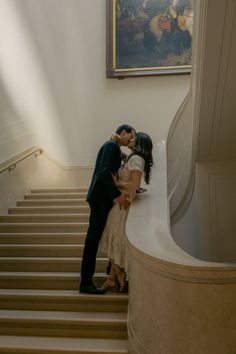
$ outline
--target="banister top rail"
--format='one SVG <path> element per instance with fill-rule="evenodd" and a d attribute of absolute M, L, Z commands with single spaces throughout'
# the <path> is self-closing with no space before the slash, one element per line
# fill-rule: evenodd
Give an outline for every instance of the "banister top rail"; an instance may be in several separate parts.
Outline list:
<path fill-rule="evenodd" d="M 43 149 L 39 147 L 35 146 L 35 147 L 30 148 L 10 159 L 0 164 L 0 173 L 4 172 L 4 171 L 8 170 L 9 172 L 15 168 L 17 164 L 24 160 L 32 155 L 39 155 L 43 153 Z"/>

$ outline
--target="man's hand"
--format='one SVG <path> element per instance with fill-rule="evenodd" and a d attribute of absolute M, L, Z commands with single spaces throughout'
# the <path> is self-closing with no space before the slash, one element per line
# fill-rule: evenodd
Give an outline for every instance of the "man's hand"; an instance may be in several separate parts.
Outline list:
<path fill-rule="evenodd" d="M 130 195 L 129 193 L 122 193 L 118 198 L 117 196 L 116 200 L 119 204 L 120 209 L 125 208 L 123 209 L 127 209 L 130 206 L 131 202 Z"/>
<path fill-rule="evenodd" d="M 114 173 L 113 175 L 112 173 L 112 178 L 115 185 L 117 185 L 118 181 L 118 177 L 116 173 Z"/>

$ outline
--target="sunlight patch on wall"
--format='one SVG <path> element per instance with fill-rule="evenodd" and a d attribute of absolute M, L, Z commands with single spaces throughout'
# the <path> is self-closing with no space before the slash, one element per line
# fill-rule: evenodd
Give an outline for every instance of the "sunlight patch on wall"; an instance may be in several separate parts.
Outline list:
<path fill-rule="evenodd" d="M 39 142 L 42 146 L 53 140 L 53 145 L 65 151 L 63 147 L 63 132 L 58 132 L 58 128 L 56 111 L 47 80 L 47 78 L 42 69 L 40 58 L 36 55 L 33 41 L 26 29 L 17 8 L 16 1 L 0 0 L 0 21 L 1 25 L 0 38 L 0 79 L 9 98 L 11 103 L 18 114 L 20 121 L 31 130 L 32 129 L 33 140 Z"/>

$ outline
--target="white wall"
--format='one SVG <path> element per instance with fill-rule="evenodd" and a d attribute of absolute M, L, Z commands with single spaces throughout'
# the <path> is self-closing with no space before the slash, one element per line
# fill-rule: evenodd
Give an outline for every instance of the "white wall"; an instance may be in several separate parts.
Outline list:
<path fill-rule="evenodd" d="M 101 143 L 122 123 L 134 125 L 136 129 L 146 131 L 156 140 L 165 138 L 174 115 L 189 89 L 190 79 L 189 75 L 125 79 L 126 80 L 109 80 L 105 78 L 106 25 L 105 12 L 105 0 L 43 0 L 0 0 L 0 21 L 1 25 L 0 42 L 0 84 L 1 102 L 0 123 L 0 161 L 4 161 L 19 152 L 33 145 L 42 146 L 57 159 L 66 165 L 90 165 L 94 163 L 96 152 Z"/>
<path fill-rule="evenodd" d="M 10 171 L 6 170 L 0 174 L 0 214 L 8 214 L 8 208 L 16 206 L 16 201 L 23 200 L 25 194 L 29 194 L 31 189 L 36 188 L 79 187 L 88 187 L 93 169 L 88 167 L 65 167 L 46 153 L 42 152 L 41 154 L 34 154 L 19 163 L 16 168 Z"/>

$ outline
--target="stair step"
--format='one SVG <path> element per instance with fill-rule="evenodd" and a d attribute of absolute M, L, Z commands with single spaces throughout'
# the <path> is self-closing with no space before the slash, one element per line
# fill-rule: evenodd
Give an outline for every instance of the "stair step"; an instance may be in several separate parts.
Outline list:
<path fill-rule="evenodd" d="M 40 193 L 26 194 L 24 197 L 24 199 L 28 200 L 39 199 L 84 199 L 85 201 L 87 194 L 88 193 L 84 193 L 80 192 L 82 193 Z"/>
<path fill-rule="evenodd" d="M 117 339 L 106 339 L 84 338 L 69 338 L 47 337 L 21 336 L 0 336 L 0 353 L 7 354 L 128 354 L 128 344 L 127 340 Z"/>
<path fill-rule="evenodd" d="M 87 193 L 88 189 L 88 187 L 69 187 L 53 188 L 49 187 L 47 188 L 35 188 L 31 189 L 30 193 L 37 193 L 35 194 L 42 193 L 82 193 Z"/>
<path fill-rule="evenodd" d="M 0 289 L 49 289 L 60 290 L 78 290 L 80 285 L 80 272 L 0 272 Z M 105 281 L 106 277 L 106 273 L 95 273 L 94 278 L 94 282 L 97 286 L 101 286 L 104 281 Z"/>
<path fill-rule="evenodd" d="M 0 244 L 56 244 L 79 244 L 84 243 L 85 237 L 86 237 L 86 233 L 34 233 L 22 233 L 18 232 L 20 233 L 0 233 Z"/>
<path fill-rule="evenodd" d="M 88 206 L 88 204 L 85 199 L 79 198 L 81 199 L 47 199 L 43 200 L 38 199 L 28 200 L 21 200 L 17 201 L 17 206 Z"/>
<path fill-rule="evenodd" d="M 79 294 L 81 264 L 82 260 L 83 246 L 86 235 L 90 210 L 86 201 L 87 187 L 81 188 L 77 187 L 67 188 L 31 188 L 31 194 L 26 194 L 23 200 L 17 201 L 17 207 L 9 208 L 8 215 L 0 215 L 0 353 L 9 354 L 77 354 L 128 354 L 127 331 L 127 312 L 128 298 L 127 294 L 112 293 L 112 289 L 103 295 Z M 105 280 L 107 276 L 105 272 L 109 260 L 98 253 L 94 278 L 94 284 L 99 287 Z"/>
<path fill-rule="evenodd" d="M 31 206 L 25 206 L 27 207 L 20 206 L 22 207 L 10 208 L 8 209 L 9 214 L 60 214 L 89 214 L 90 210 L 88 206 L 45 206 L 41 207 Z"/>
<path fill-rule="evenodd" d="M 43 232 L 50 233 L 48 232 L 56 233 L 54 232 L 63 233 L 73 232 L 78 233 L 85 232 L 87 231 L 88 223 L 77 222 L 71 223 L 62 223 L 56 222 L 58 223 L 0 223 L 0 233 L 11 233 L 20 232 L 20 233 L 24 232 L 26 233 Z"/>
<path fill-rule="evenodd" d="M 102 312 L 93 312 L 51 311 L 5 310 L 0 310 L 0 328 L 1 334 L 9 335 L 50 336 L 59 336 L 87 338 L 89 337 L 98 338 L 112 338 L 127 339 L 127 327 L 126 323 L 127 315 L 124 313 Z"/>
<path fill-rule="evenodd" d="M 72 244 L 72 245 L 67 244 L 59 245 L 54 244 L 52 245 L 48 244 L 44 245 L 19 244 L 2 244 L 0 247 L 0 257 L 58 257 L 82 257 L 83 253 L 84 246 L 83 244 L 79 245 Z M 102 255 L 101 253 L 98 253 L 98 257 Z"/>
<path fill-rule="evenodd" d="M 87 222 L 89 218 L 89 214 L 49 214 L 51 215 L 44 214 L 36 215 L 34 214 L 30 215 L 26 214 L 20 215 L 15 214 L 11 214 L 9 215 L 0 215 L 0 226 L 2 222 L 3 223 L 53 223 L 62 222 L 66 223 L 77 222 Z"/>
<path fill-rule="evenodd" d="M 78 272 L 81 268 L 82 258 L 73 258 L 59 257 L 61 258 L 55 257 L 47 257 L 0 257 L 0 272 L 61 272 Z M 96 272 L 105 272 L 108 264 L 108 258 L 97 258 L 96 265 Z"/>
<path fill-rule="evenodd" d="M 128 295 L 115 293 L 111 294 L 107 293 L 103 295 L 95 295 L 81 294 L 77 291 L 47 290 L 37 290 L 5 289 L 0 289 L 0 309 L 45 310 L 53 311 L 57 310 L 62 311 L 70 311 L 115 312 L 127 312 L 128 299 Z"/>

